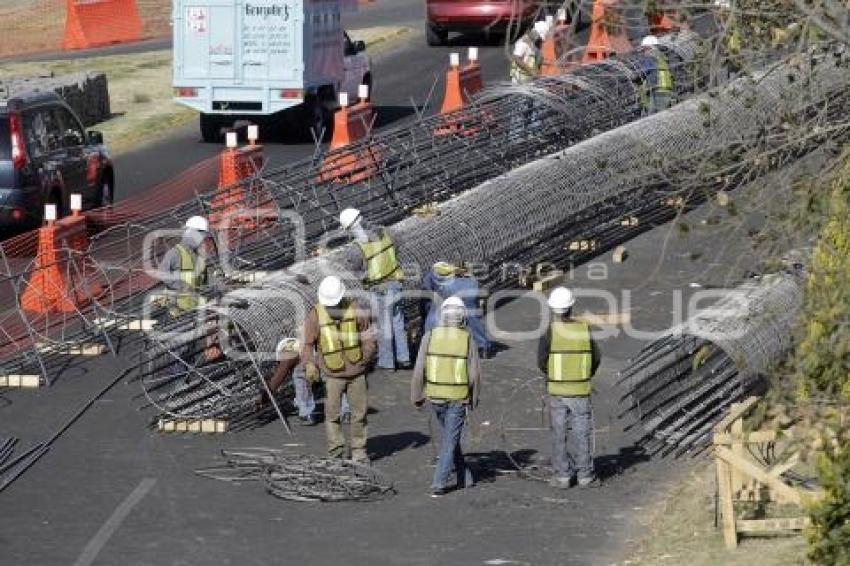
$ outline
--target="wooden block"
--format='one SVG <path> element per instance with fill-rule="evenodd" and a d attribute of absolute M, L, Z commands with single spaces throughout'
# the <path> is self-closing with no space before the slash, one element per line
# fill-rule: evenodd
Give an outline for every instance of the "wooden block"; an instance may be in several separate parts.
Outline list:
<path fill-rule="evenodd" d="M 559 270 L 551 272 L 547 275 L 533 282 L 533 290 L 535 291 L 542 292 L 552 288 L 552 287 L 556 286 L 562 282 L 564 277 L 564 272 Z"/>
<path fill-rule="evenodd" d="M 38 343 L 35 348 L 39 353 L 79 356 L 97 356 L 102 355 L 106 350 L 106 346 L 99 344 L 73 343 L 71 344 L 60 344 Z"/>
<path fill-rule="evenodd" d="M 38 388 L 41 384 L 41 380 L 39 375 L 27 374 L 6 374 L 4 375 L 0 375 L 0 387 L 15 388 Z"/>
<path fill-rule="evenodd" d="M 718 191 L 716 194 L 716 198 L 718 205 L 724 207 L 728 206 L 731 200 L 728 194 L 724 191 Z"/>
<path fill-rule="evenodd" d="M 719 505 L 721 516 L 724 541 L 727 548 L 732 549 L 737 548 L 737 537 L 736 522 L 734 514 L 734 507 L 732 499 L 731 478 L 731 474 L 728 463 L 716 457 L 717 480 Z"/>
<path fill-rule="evenodd" d="M 413 214 L 420 217 L 435 217 L 440 215 L 440 210 L 437 203 L 428 203 L 413 209 Z"/>
<path fill-rule="evenodd" d="M 612 257 L 614 263 L 622 263 L 626 260 L 628 256 L 628 252 L 625 246 L 619 245 L 614 249 Z"/>
<path fill-rule="evenodd" d="M 211 434 L 218 433 L 223 433 L 227 431 L 227 421 L 222 419 L 180 419 L 160 418 L 157 425 L 158 432 L 193 433 Z"/>
<path fill-rule="evenodd" d="M 96 319 L 94 324 L 102 329 L 108 329 L 115 328 L 124 331 L 151 331 L 157 323 L 157 321 L 153 319 L 131 319 L 121 323 L 118 319 Z"/>
<path fill-rule="evenodd" d="M 269 273 L 266 271 L 236 271 L 229 274 L 228 278 L 234 281 L 244 283 L 253 283 L 258 282 L 267 277 Z"/>
<path fill-rule="evenodd" d="M 614 326 L 627 324 L 631 323 L 629 311 L 622 313 L 607 313 L 603 314 L 587 313 L 583 313 L 577 316 L 576 320 L 582 321 L 594 326 Z"/>
<path fill-rule="evenodd" d="M 765 532 L 776 533 L 791 531 L 800 531 L 810 524 L 810 519 L 807 517 L 795 517 L 793 518 L 778 518 L 760 519 L 740 520 L 736 521 L 736 531 L 742 533 L 761 533 Z"/>
<path fill-rule="evenodd" d="M 578 241 L 573 241 L 568 244 L 567 249 L 571 251 L 592 251 L 597 249 L 597 240 L 576 240 Z"/>
<path fill-rule="evenodd" d="M 639 220 L 637 217 L 633 216 L 629 216 L 621 220 L 621 225 L 624 226 L 631 227 L 635 227 L 639 225 Z"/>
<path fill-rule="evenodd" d="M 670 197 L 666 199 L 665 203 L 667 206 L 671 206 L 677 208 L 683 208 L 685 204 L 685 199 L 679 195 L 675 195 L 677 196 Z"/>

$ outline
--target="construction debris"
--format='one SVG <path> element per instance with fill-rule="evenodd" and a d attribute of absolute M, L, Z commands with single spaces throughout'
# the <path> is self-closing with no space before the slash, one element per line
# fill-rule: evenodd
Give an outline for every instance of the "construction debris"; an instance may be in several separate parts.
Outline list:
<path fill-rule="evenodd" d="M 248 448 L 236 450 L 222 450 L 222 456 L 227 459 L 227 464 L 195 470 L 196 474 L 202 477 L 230 482 L 259 481 L 270 494 L 281 499 L 306 502 L 374 501 L 388 497 L 396 493 L 392 482 L 382 473 L 371 467 L 348 460 L 287 453 L 281 450 L 268 448 Z"/>

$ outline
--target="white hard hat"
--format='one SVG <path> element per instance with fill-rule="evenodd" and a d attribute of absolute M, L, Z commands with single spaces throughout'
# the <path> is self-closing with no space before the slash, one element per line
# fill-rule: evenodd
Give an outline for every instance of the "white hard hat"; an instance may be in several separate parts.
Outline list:
<path fill-rule="evenodd" d="M 360 211 L 356 209 L 352 208 L 347 208 L 341 212 L 339 217 L 339 221 L 343 229 L 347 229 L 354 225 L 360 218 Z"/>
<path fill-rule="evenodd" d="M 548 299 L 548 306 L 554 311 L 559 312 L 563 312 L 572 307 L 575 303 L 575 298 L 572 292 L 568 289 L 564 287 L 558 287 L 553 290 Z"/>
<path fill-rule="evenodd" d="M 279 357 L 285 352 L 297 352 L 299 348 L 299 341 L 295 338 L 282 338 L 278 343 L 275 351 L 277 356 Z"/>
<path fill-rule="evenodd" d="M 185 228 L 189 229 L 193 229 L 202 232 L 209 232 L 209 227 L 207 219 L 201 216 L 192 216 L 187 220 L 185 224 Z"/>
<path fill-rule="evenodd" d="M 442 302 L 441 311 L 445 312 L 446 310 L 458 309 L 465 310 L 465 306 L 462 299 L 457 296 L 450 296 Z"/>
<path fill-rule="evenodd" d="M 538 21 L 534 23 L 534 29 L 539 35 L 541 39 L 545 39 L 545 38 L 549 31 L 549 27 L 546 21 Z"/>
<path fill-rule="evenodd" d="M 643 38 L 641 42 L 641 47 L 654 46 L 658 46 L 659 42 L 658 38 L 654 35 L 648 35 Z"/>
<path fill-rule="evenodd" d="M 327 276 L 321 281 L 317 292 L 319 303 L 324 306 L 337 306 L 344 296 L 346 289 L 344 284 L 337 276 Z"/>

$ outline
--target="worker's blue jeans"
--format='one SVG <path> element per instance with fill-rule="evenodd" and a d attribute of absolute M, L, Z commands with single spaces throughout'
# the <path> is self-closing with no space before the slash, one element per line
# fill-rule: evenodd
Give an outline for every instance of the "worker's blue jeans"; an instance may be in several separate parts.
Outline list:
<path fill-rule="evenodd" d="M 452 470 L 456 471 L 458 480 L 458 487 L 471 487 L 474 482 L 470 468 L 466 465 L 460 444 L 465 422 L 466 406 L 459 402 L 431 403 L 431 405 L 442 430 L 439 457 L 436 463 L 432 484 L 432 489 L 440 489 L 445 488 Z"/>
<path fill-rule="evenodd" d="M 552 432 L 552 464 L 556 476 L 563 478 L 571 478 L 576 475 L 579 480 L 592 478 L 594 475 L 592 453 L 593 433 L 591 400 L 589 396 L 575 396 L 571 397 L 549 396 L 549 402 Z M 568 432 L 574 440 L 575 453 L 571 454 L 567 451 Z"/>
<path fill-rule="evenodd" d="M 377 326 L 378 334 L 378 354 L 377 367 L 387 369 L 394 369 L 396 360 L 399 364 L 405 365 L 410 363 L 410 357 L 404 319 L 400 304 L 402 284 L 394 281 L 383 284 L 379 289 L 372 291 L 373 304 L 376 305 L 378 322 Z"/>
<path fill-rule="evenodd" d="M 297 408 L 299 417 L 309 417 L 315 412 L 316 405 L 311 384 L 306 380 L 303 366 L 299 364 L 293 370 L 292 376 L 295 393 L 295 397 L 294 401 Z"/>

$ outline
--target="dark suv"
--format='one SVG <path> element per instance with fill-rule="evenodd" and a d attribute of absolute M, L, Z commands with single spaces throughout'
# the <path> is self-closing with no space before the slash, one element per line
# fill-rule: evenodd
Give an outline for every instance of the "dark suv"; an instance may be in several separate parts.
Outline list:
<path fill-rule="evenodd" d="M 48 92 L 36 92 L 4 98 L 0 94 L 0 229 L 25 228 L 40 224 L 45 204 L 56 204 L 59 216 L 68 213 L 71 193 L 82 194 L 84 209 L 111 204 L 114 191 L 114 175 L 112 163 L 100 132 L 86 131 L 81 122 L 71 109 L 57 94 Z"/>

